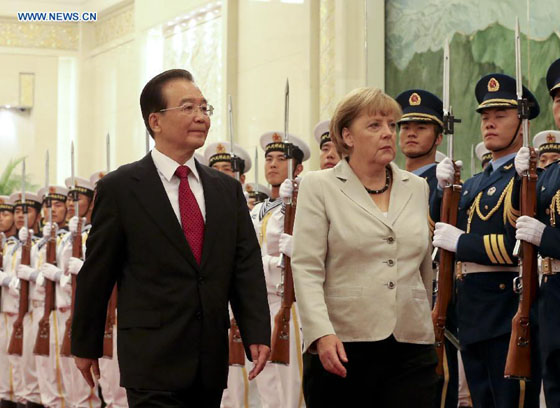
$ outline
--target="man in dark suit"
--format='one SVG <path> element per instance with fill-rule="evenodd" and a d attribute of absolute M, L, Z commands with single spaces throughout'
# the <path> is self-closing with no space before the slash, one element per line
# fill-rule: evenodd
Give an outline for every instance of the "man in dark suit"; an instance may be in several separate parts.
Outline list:
<path fill-rule="evenodd" d="M 140 161 L 123 166 L 99 180 L 85 262 L 78 276 L 72 335 L 72 351 L 78 367 L 88 382 L 93 385 L 91 371 L 99 378 L 98 359 L 101 355 L 107 304 L 114 284 L 118 285 L 118 351 L 122 385 L 126 387 L 130 407 L 218 407 L 227 380 L 228 362 L 228 300 L 240 328 L 247 354 L 256 363 L 248 378 L 253 379 L 262 369 L 269 356 L 270 326 L 265 284 L 259 247 L 240 184 L 231 177 L 197 163 L 193 157 L 193 152 L 205 142 L 213 109 L 207 102 L 188 71 L 168 70 L 151 79 L 143 89 L 140 100 L 144 121 L 155 142 L 155 149 Z"/>

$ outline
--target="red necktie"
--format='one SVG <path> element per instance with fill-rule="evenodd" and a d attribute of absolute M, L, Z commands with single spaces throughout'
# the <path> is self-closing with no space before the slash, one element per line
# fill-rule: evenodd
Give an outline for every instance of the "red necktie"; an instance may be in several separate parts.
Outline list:
<path fill-rule="evenodd" d="M 181 222 L 183 231 L 195 258 L 199 265 L 201 261 L 204 234 L 204 220 L 196 199 L 190 187 L 188 180 L 188 176 L 190 169 L 186 166 L 179 166 L 174 174 L 180 178 L 179 193 L 179 203 Z"/>

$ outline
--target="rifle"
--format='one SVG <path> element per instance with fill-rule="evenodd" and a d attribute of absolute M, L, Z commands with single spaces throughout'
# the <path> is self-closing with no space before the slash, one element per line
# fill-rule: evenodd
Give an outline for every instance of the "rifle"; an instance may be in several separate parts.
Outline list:
<path fill-rule="evenodd" d="M 113 344 L 114 326 L 116 323 L 116 317 L 117 295 L 117 286 L 115 285 L 108 303 L 106 322 L 105 326 L 103 344 L 103 357 L 108 358 L 113 358 Z"/>
<path fill-rule="evenodd" d="M 29 281 L 21 279 L 20 282 L 20 288 L 18 312 L 16 320 L 14 321 L 12 334 L 10 340 L 8 350 L 8 354 L 21 356 L 23 349 L 23 340 L 24 328 L 23 324 L 24 318 L 28 311 L 29 305 Z M 20 264 L 30 266 L 31 262 L 31 235 L 29 232 L 27 240 L 23 243 L 22 247 Z M 22 168 L 22 209 L 24 213 L 24 227 L 28 230 L 28 209 L 25 198 L 25 160 L 24 158 Z"/>
<path fill-rule="evenodd" d="M 281 306 L 274 320 L 274 328 L 272 336 L 272 341 L 271 362 L 288 365 L 290 361 L 290 326 L 291 310 L 292 306 L 295 301 L 295 296 L 290 258 L 281 255 L 282 278 L 279 288 L 282 298 Z M 294 180 L 293 173 L 293 153 L 294 145 L 289 143 L 288 128 L 289 100 L 289 84 L 287 80 L 285 95 L 285 123 L 284 140 L 285 154 L 288 159 L 288 179 Z M 297 184 L 294 182 L 294 188 L 291 200 L 286 204 L 284 218 L 284 232 L 292 236 L 297 202 L 298 188 Z"/>
<path fill-rule="evenodd" d="M 453 291 L 454 269 L 454 253 L 440 248 L 440 253 L 437 284 L 437 290 L 436 301 L 432 313 L 432 318 L 434 326 L 436 351 L 438 356 L 438 364 L 436 367 L 436 372 L 439 376 L 444 375 L 443 365 L 445 346 L 445 330 L 448 306 L 451 300 Z M 448 156 L 452 161 L 454 158 L 453 144 L 454 128 L 454 124 L 461 121 L 454 118 L 452 110 L 449 103 L 449 42 L 446 40 L 444 48 L 444 77 L 443 94 L 444 124 L 443 131 L 447 138 Z M 458 207 L 461 195 L 460 169 L 454 164 L 455 171 L 453 183 L 444 187 L 442 204 L 440 217 L 442 222 L 455 226 L 457 222 Z"/>
<path fill-rule="evenodd" d="M 520 272 L 514 281 L 514 291 L 520 295 L 518 309 L 512 320 L 512 331 L 510 339 L 504 374 L 505 378 L 528 380 L 531 376 L 531 338 L 530 309 L 537 296 L 538 279 L 537 258 L 537 247 L 525 241 L 517 241 L 514 251 L 514 256 L 518 256 Z M 518 105 L 518 116 L 522 120 L 523 134 L 523 145 L 530 148 L 530 162 L 529 169 L 522 175 L 521 184 L 521 215 L 526 215 L 532 217 L 536 217 L 537 172 L 536 174 L 537 156 L 534 148 L 529 146 L 529 108 L 528 99 L 523 97 L 521 69 L 520 40 L 519 20 L 517 18 L 515 36 L 516 44 L 516 86 Z"/>
<path fill-rule="evenodd" d="M 50 314 L 55 308 L 55 282 L 49 279 L 45 278 L 45 293 L 44 311 L 43 315 L 39 322 L 39 328 L 36 339 L 34 350 L 35 355 L 49 356 L 50 352 L 49 346 L 50 340 Z M 46 184 L 47 192 L 46 201 L 48 212 L 49 222 L 51 226 L 51 232 L 46 244 L 46 262 L 56 265 L 56 248 L 57 242 L 56 229 L 53 224 L 52 215 L 52 200 L 49 196 L 48 169 L 49 157 L 47 152 L 46 168 L 47 166 Z"/>

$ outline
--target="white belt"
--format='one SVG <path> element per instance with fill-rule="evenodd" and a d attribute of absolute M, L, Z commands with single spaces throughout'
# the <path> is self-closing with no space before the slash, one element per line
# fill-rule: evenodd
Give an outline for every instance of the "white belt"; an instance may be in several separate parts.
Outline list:
<path fill-rule="evenodd" d="M 551 275 L 560 272 L 560 260 L 552 258 L 547 257 L 542 259 L 541 270 L 542 268 L 542 274 L 545 275 Z"/>
<path fill-rule="evenodd" d="M 477 273 L 494 272 L 519 272 L 519 266 L 499 266 L 485 265 L 469 262 L 456 262 L 456 273 L 458 278 L 462 278 L 462 275 L 469 274 Z"/>

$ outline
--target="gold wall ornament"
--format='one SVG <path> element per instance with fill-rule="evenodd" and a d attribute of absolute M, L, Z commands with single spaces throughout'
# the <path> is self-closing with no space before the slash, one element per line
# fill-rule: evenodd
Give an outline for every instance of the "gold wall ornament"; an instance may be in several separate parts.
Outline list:
<path fill-rule="evenodd" d="M 16 18 L 4 17 L 0 17 L 0 46 L 7 47 L 53 49 L 77 51 L 79 47 L 79 24 L 70 22 L 59 23 L 41 22 L 20 22 Z"/>

